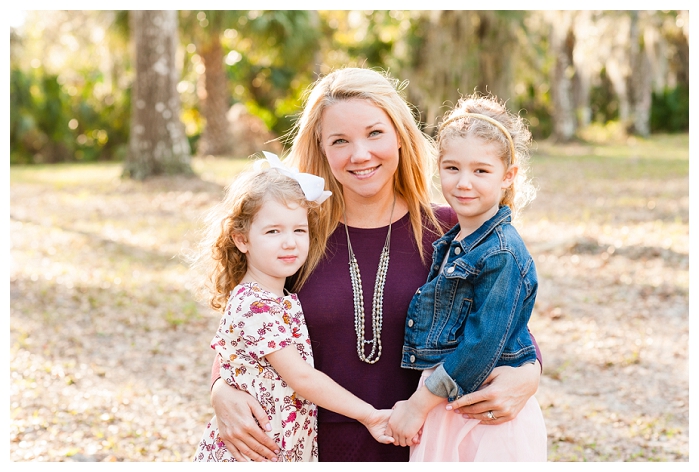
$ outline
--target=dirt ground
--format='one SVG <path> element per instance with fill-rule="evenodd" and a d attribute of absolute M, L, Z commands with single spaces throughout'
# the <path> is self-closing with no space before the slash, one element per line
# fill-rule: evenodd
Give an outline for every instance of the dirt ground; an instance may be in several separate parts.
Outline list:
<path fill-rule="evenodd" d="M 212 353 L 208 346 L 220 316 L 193 299 L 188 270 L 180 255 L 195 244 L 197 218 L 220 197 L 222 187 L 237 169 L 234 164 L 212 160 L 196 162 L 203 179 L 159 178 L 143 183 L 120 181 L 118 164 L 12 169 L 10 199 L 10 461 L 189 461 L 212 410 L 208 400 L 208 382 Z M 532 163 L 539 196 L 517 224 L 535 259 L 541 286 L 530 326 L 544 354 L 544 371 L 537 396 L 547 421 L 550 461 L 689 461 L 689 185 L 688 136 L 674 136 L 620 146 L 539 145 Z"/>

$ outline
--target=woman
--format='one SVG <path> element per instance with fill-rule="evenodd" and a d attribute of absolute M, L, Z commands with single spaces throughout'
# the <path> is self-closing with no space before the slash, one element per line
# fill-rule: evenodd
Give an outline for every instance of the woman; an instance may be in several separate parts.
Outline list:
<path fill-rule="evenodd" d="M 425 282 L 431 264 L 432 242 L 456 223 L 455 215 L 449 207 L 434 207 L 430 202 L 430 185 L 435 154 L 433 143 L 419 130 L 407 104 L 400 96 L 396 81 L 368 69 L 346 68 L 329 74 L 314 85 L 296 127 L 289 164 L 324 178 L 334 196 L 324 204 L 321 240 L 326 241 L 325 256 L 315 265 L 297 293 L 304 309 L 317 368 L 375 408 L 390 408 L 398 401 L 407 399 L 417 387 L 419 372 L 400 368 L 406 312 L 415 290 Z M 213 365 L 212 404 L 218 418 L 221 438 L 237 460 L 275 460 L 274 442 L 263 432 L 269 422 L 263 410 L 252 397 L 218 381 L 218 364 Z M 513 418 L 538 388 L 540 365 L 529 364 L 518 368 L 501 367 L 492 372 L 483 389 L 460 398 L 452 404 L 456 413 L 464 413 L 487 424 L 500 424 Z M 408 461 L 409 449 L 376 443 L 361 424 L 323 409 L 319 410 L 319 457 L 321 461 Z"/>

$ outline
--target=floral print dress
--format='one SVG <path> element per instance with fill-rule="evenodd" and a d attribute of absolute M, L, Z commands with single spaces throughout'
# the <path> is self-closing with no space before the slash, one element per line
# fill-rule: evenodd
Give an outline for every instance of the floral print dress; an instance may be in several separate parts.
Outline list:
<path fill-rule="evenodd" d="M 266 355 L 292 344 L 296 347 L 304 360 L 313 366 L 313 360 L 309 336 L 299 300 L 295 294 L 278 297 L 254 283 L 243 283 L 233 289 L 211 346 L 220 356 L 220 375 L 227 383 L 254 396 L 266 411 L 273 430 L 267 433 L 274 439 L 280 450 L 278 461 L 318 461 L 317 434 L 317 406 L 296 394 L 266 360 Z M 221 461 L 236 461 L 219 437 L 216 416 L 207 425 L 194 457 L 194 462 Z"/>

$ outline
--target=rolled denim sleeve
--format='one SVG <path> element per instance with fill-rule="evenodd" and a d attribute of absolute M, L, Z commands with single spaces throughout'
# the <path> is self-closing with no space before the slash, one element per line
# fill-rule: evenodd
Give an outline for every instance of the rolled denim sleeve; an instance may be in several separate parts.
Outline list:
<path fill-rule="evenodd" d="M 445 398 L 455 398 L 459 396 L 459 392 L 460 390 L 458 385 L 447 373 L 442 365 L 439 365 L 435 370 L 425 381 L 425 385 L 431 393 L 437 396 Z"/>
<path fill-rule="evenodd" d="M 523 313 L 523 307 L 526 299 L 535 295 L 536 287 L 528 287 L 515 258 L 506 250 L 487 257 L 476 278 L 473 282 L 475 291 L 472 310 L 466 318 L 464 329 L 469 335 L 462 338 L 457 348 L 446 356 L 442 364 L 435 372 L 443 372 L 427 385 L 432 393 L 443 397 L 446 392 L 450 401 L 477 389 L 492 371 L 502 354 L 507 340 L 517 323 L 527 323 L 530 313 Z M 532 360 L 536 358 L 535 349 L 532 343 L 530 347 Z"/>

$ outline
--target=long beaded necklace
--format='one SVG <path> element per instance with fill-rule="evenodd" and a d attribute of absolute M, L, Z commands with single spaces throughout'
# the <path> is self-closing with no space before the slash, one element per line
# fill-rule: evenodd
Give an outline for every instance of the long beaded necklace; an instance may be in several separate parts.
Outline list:
<path fill-rule="evenodd" d="M 396 199 L 395 194 L 393 202 L 386 241 L 381 253 L 374 288 L 374 294 L 372 304 L 372 339 L 366 341 L 365 334 L 365 315 L 362 284 L 360 272 L 356 258 L 351 245 L 347 222 L 346 212 L 344 215 L 345 227 L 347 238 L 349 257 L 349 267 L 353 293 L 355 330 L 357 337 L 357 353 L 360 360 L 366 363 L 373 364 L 379 360 L 382 351 L 381 336 L 383 313 L 383 296 L 389 262 L 390 242 L 393 212 L 395 207 Z M 366 356 L 365 349 L 366 344 L 371 344 L 371 352 Z"/>

